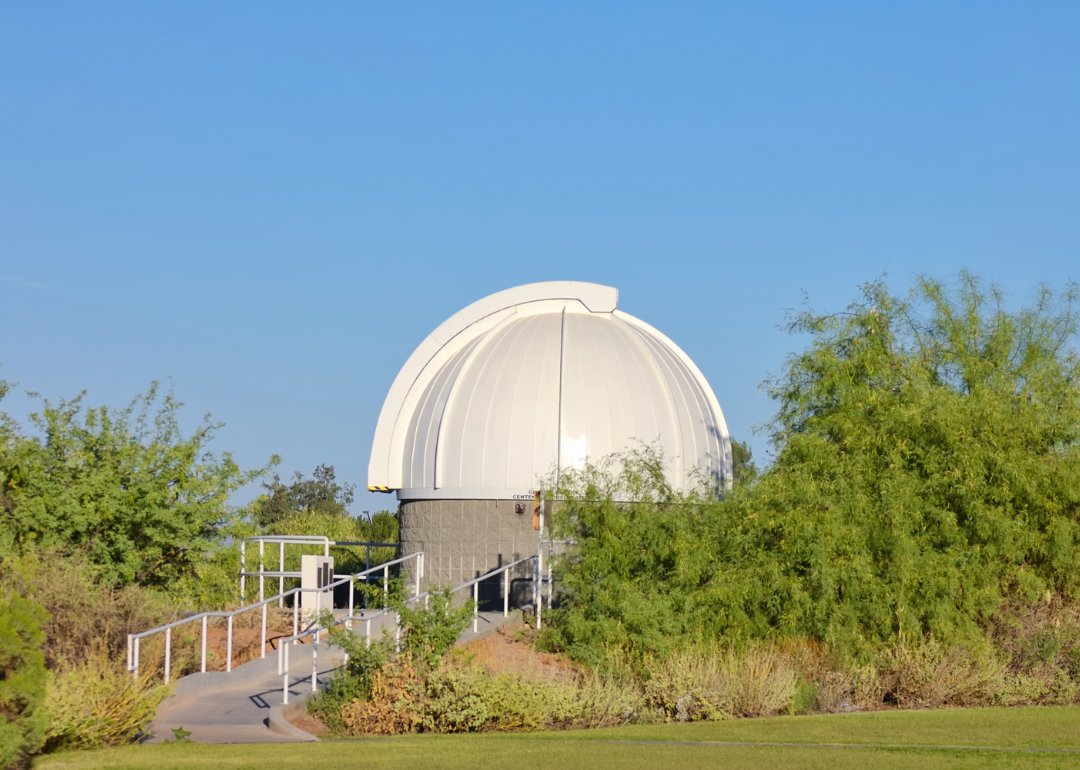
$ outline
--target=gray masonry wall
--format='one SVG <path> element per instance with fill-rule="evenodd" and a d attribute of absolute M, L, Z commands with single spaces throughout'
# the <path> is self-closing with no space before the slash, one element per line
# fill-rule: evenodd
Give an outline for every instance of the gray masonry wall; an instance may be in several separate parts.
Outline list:
<path fill-rule="evenodd" d="M 405 501 L 401 503 L 401 556 L 424 550 L 425 566 L 423 589 L 433 586 L 456 586 L 511 562 L 537 553 L 538 533 L 533 528 L 533 504 L 532 499 L 524 501 L 500 500 L 433 500 Z M 527 563 L 515 569 L 511 585 L 517 604 L 523 603 L 523 596 L 531 597 L 532 565 Z M 484 592 L 491 598 L 501 590 L 496 579 L 483 585 Z M 515 504 L 524 503 L 524 514 L 515 513 Z"/>

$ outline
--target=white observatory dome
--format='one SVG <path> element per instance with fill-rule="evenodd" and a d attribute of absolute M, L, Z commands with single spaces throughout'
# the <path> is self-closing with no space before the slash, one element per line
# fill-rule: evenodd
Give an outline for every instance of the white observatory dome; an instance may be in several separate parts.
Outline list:
<path fill-rule="evenodd" d="M 664 453 L 669 481 L 678 490 L 698 483 L 689 477 L 696 468 L 721 489 L 731 478 L 731 448 L 726 425 L 713 391 L 697 367 L 677 345 L 648 324 L 616 309 L 618 294 L 615 288 L 580 282 L 544 282 L 512 288 L 477 301 L 443 323 L 412 354 L 394 381 L 379 417 L 369 467 L 369 490 L 397 491 L 400 500 L 473 499 L 510 499 L 529 495 L 552 470 L 576 467 L 637 446 L 637 442 L 658 443 Z"/>

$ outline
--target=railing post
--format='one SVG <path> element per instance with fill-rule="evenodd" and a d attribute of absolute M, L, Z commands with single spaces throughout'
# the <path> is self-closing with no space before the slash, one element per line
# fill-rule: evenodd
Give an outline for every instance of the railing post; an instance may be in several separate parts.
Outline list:
<path fill-rule="evenodd" d="M 542 626 L 541 615 L 542 617 L 543 589 L 542 583 L 543 575 L 543 538 L 544 516 L 543 509 L 541 508 L 539 521 L 540 529 L 536 566 L 536 584 L 534 594 L 536 601 L 535 607 L 536 611 L 536 627 L 539 631 Z"/>
<path fill-rule="evenodd" d="M 165 653 L 164 670 L 165 684 L 170 683 L 171 665 L 171 644 L 172 628 L 167 628 L 165 634 Z"/>
<path fill-rule="evenodd" d="M 292 632 L 294 637 L 298 632 L 298 613 L 300 592 L 299 591 L 293 594 L 294 605 L 293 612 L 293 625 Z"/>
<path fill-rule="evenodd" d="M 279 575 L 279 593 L 278 604 L 279 608 L 283 607 L 284 598 L 282 595 L 284 592 L 284 576 L 279 573 L 284 573 L 284 563 L 285 565 L 284 554 L 285 542 L 281 541 L 279 544 L 279 565 L 278 569 Z"/>
<path fill-rule="evenodd" d="M 260 540 L 259 545 L 259 601 L 262 601 L 265 597 L 265 579 L 263 574 L 264 572 L 264 541 Z"/>
<path fill-rule="evenodd" d="M 201 649 L 201 672 L 206 673 L 207 634 L 208 618 L 205 614 L 202 618 Z"/>
<path fill-rule="evenodd" d="M 242 539 L 240 542 L 240 604 L 243 605 L 246 600 L 246 575 L 244 574 L 246 571 L 246 540 Z"/>
<path fill-rule="evenodd" d="M 547 602 L 548 608 L 550 611 L 552 604 L 552 564 L 549 552 L 547 584 Z"/>
<path fill-rule="evenodd" d="M 138 682 L 138 674 L 140 662 L 140 645 L 141 639 L 137 637 L 134 640 L 134 652 L 133 675 L 134 681 Z"/>
<path fill-rule="evenodd" d="M 231 673 L 232 663 L 233 626 L 233 616 L 229 615 L 227 619 L 227 652 L 226 671 Z"/>
<path fill-rule="evenodd" d="M 478 629 L 478 614 L 479 610 L 478 597 L 479 582 L 475 582 L 473 585 L 473 599 L 474 603 L 473 622 L 473 633 L 475 634 Z"/>
<path fill-rule="evenodd" d="M 349 586 L 349 604 L 348 611 L 349 619 L 347 622 L 347 630 L 352 631 L 353 627 L 353 622 L 352 617 L 354 613 L 354 605 L 355 583 L 352 577 L 350 577 Z"/>
<path fill-rule="evenodd" d="M 131 671 L 132 669 L 132 661 L 133 643 L 132 634 L 127 634 L 127 666 L 126 670 Z"/>
<path fill-rule="evenodd" d="M 366 617 L 365 622 L 365 628 L 366 646 L 370 648 L 371 640 L 371 619 Z"/>
<path fill-rule="evenodd" d="M 267 629 L 267 604 L 263 602 L 261 609 L 262 609 L 261 626 L 261 651 L 260 658 L 265 658 L 265 652 Z"/>
<path fill-rule="evenodd" d="M 288 705 L 288 697 L 289 693 L 288 689 L 289 667 L 289 648 L 291 647 L 291 643 L 285 645 L 281 645 L 285 648 L 284 655 L 284 666 L 283 673 L 284 677 L 283 686 L 283 703 Z"/>
<path fill-rule="evenodd" d="M 317 689 L 317 649 L 318 645 L 319 631 L 316 630 L 312 645 L 312 678 L 311 690 L 313 694 Z"/>
<path fill-rule="evenodd" d="M 371 561 L 370 557 L 371 545 L 365 545 L 365 571 L 371 570 Z"/>
<path fill-rule="evenodd" d="M 510 572 L 509 568 L 503 568 L 503 581 L 504 617 L 508 617 L 509 605 Z"/>
<path fill-rule="evenodd" d="M 384 609 L 388 609 L 388 590 L 389 568 L 388 566 L 384 566 L 383 573 L 383 599 Z"/>

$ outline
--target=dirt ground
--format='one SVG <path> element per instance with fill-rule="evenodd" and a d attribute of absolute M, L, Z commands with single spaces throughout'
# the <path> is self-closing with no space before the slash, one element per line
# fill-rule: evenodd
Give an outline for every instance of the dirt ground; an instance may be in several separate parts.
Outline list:
<path fill-rule="evenodd" d="M 536 631 L 526 625 L 519 628 L 507 631 L 500 629 L 493 635 L 469 644 L 465 649 L 465 654 L 472 656 L 472 664 L 486 666 L 492 673 L 527 674 L 562 680 L 571 680 L 576 677 L 576 670 L 567 660 L 555 654 L 536 651 L 533 647 Z"/>
<path fill-rule="evenodd" d="M 324 723 L 317 717 L 305 713 L 289 719 L 290 723 L 312 735 L 318 736 L 326 734 L 328 732 Z"/>

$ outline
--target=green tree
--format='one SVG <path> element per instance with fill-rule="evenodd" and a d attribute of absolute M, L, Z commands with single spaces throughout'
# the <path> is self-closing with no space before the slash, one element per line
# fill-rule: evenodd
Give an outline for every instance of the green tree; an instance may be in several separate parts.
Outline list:
<path fill-rule="evenodd" d="M 566 590 L 555 640 L 583 658 L 604 645 L 646 655 L 695 638 L 812 637 L 852 655 L 928 633 L 945 642 L 981 643 L 986 622 L 1007 597 L 1031 602 L 1055 593 L 1080 598 L 1080 361 L 1071 345 L 1078 327 L 1076 286 L 1059 296 L 1043 288 L 1032 306 L 1012 312 L 1001 295 L 965 273 L 953 292 L 937 281 L 922 280 L 908 298 L 891 295 L 882 281 L 866 286 L 862 298 L 841 314 L 802 313 L 791 322 L 791 332 L 809 335 L 808 348 L 790 359 L 780 376 L 767 384 L 779 408 L 770 429 L 777 459 L 755 484 L 737 487 L 720 502 L 678 496 L 660 482 L 655 459 L 643 458 L 614 481 L 591 477 L 566 491 L 556 519 L 563 534 L 578 543 L 563 564 Z"/>
<path fill-rule="evenodd" d="M 25 436 L 12 418 L 0 414 L 0 532 L 5 540 L 0 547 L 17 551 L 40 547 L 59 553 L 84 552 L 103 580 L 113 584 L 163 585 L 193 571 L 193 566 L 214 543 L 217 526 L 231 514 L 227 501 L 230 493 L 261 476 L 268 468 L 242 471 L 228 452 L 217 457 L 206 449 L 219 425 L 207 416 L 191 436 L 181 432 L 177 417 L 182 404 L 170 394 L 159 397 L 158 384 L 153 382 L 148 392 L 117 412 L 106 407 L 84 408 L 83 395 L 55 404 L 44 399 L 42 409 L 29 417 L 37 433 Z"/>
<path fill-rule="evenodd" d="M 276 473 L 270 482 L 262 483 L 266 493 L 260 496 L 251 506 L 252 521 L 260 527 L 271 527 L 298 513 L 309 513 L 324 516 L 349 516 L 348 508 L 354 500 L 354 485 L 337 483 L 334 466 L 320 464 L 315 469 L 312 479 L 306 479 L 301 472 L 294 473 L 291 484 L 283 484 Z"/>
<path fill-rule="evenodd" d="M 811 634 L 850 648 L 894 638 L 932 633 L 946 639 L 969 638 L 1009 593 L 1032 599 L 1049 591 L 1075 594 L 1080 584 L 1077 571 L 1080 500 L 1080 362 L 1069 344 L 1077 331 L 1076 286 L 1058 298 L 1044 287 L 1033 306 L 1009 312 L 1001 294 L 966 273 L 953 293 L 938 281 L 922 280 L 907 300 L 891 295 L 882 281 L 866 286 L 863 298 L 841 314 L 804 313 L 792 320 L 791 331 L 812 335 L 808 349 L 790 360 L 783 375 L 769 384 L 779 409 L 771 430 L 778 457 L 773 468 L 736 508 L 753 540 L 767 549 L 772 585 L 755 611 L 779 631 Z"/>
<path fill-rule="evenodd" d="M 759 472 L 753 460 L 752 448 L 746 443 L 732 438 L 731 442 L 733 466 L 733 484 L 742 485 L 751 483 L 757 479 Z"/>
<path fill-rule="evenodd" d="M 17 595 L 6 592 L 0 598 L 0 769 L 16 766 L 24 762 L 44 745 L 48 720 L 43 707 L 46 693 L 46 672 L 42 647 L 46 638 L 41 628 L 48 618 L 47 614 L 38 604 Z"/>

